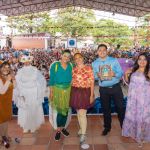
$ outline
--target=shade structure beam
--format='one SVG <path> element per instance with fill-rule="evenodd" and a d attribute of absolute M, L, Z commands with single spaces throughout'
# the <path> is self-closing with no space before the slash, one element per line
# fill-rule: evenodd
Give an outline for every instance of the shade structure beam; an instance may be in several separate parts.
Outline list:
<path fill-rule="evenodd" d="M 76 6 L 88 8 L 93 9 L 110 12 L 115 13 L 123 14 L 131 16 L 140 17 L 149 13 L 150 13 L 150 0 L 0 0 L 0 13 L 8 16 L 19 15 L 35 12 L 39 12 L 44 11 L 61 8 L 72 6 Z"/>

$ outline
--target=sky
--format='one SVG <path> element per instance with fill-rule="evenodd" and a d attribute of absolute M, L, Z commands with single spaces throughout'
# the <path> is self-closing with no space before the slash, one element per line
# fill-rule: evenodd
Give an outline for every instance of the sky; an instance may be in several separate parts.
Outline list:
<path fill-rule="evenodd" d="M 133 26 L 131 27 L 135 26 L 136 22 L 136 17 L 128 16 L 127 15 L 115 14 L 108 12 L 95 10 L 95 12 L 94 10 L 97 19 L 111 19 L 117 21 L 115 22 L 119 22 L 125 24 L 129 26 Z"/>

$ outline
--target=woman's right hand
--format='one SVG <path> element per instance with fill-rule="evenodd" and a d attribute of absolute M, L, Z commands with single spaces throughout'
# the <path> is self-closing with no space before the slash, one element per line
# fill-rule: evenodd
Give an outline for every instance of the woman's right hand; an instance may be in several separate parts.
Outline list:
<path fill-rule="evenodd" d="M 50 91 L 49 100 L 52 101 L 53 97 L 53 89 L 50 89 Z"/>
<path fill-rule="evenodd" d="M 125 75 L 128 75 L 132 73 L 132 68 L 129 68 L 125 73 Z"/>
<path fill-rule="evenodd" d="M 10 74 L 7 76 L 7 80 L 10 81 L 12 80 L 12 76 Z"/>
<path fill-rule="evenodd" d="M 124 78 L 125 76 L 125 80 L 128 84 L 129 80 L 129 77 L 132 72 L 132 68 L 129 68 L 125 73 Z"/>
<path fill-rule="evenodd" d="M 90 103 L 91 105 L 94 101 L 94 95 L 91 95 L 90 98 Z"/>

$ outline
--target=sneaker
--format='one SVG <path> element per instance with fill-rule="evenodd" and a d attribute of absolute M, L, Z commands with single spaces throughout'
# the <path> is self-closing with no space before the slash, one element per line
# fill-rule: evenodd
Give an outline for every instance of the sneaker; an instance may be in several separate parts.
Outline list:
<path fill-rule="evenodd" d="M 16 143 L 20 143 L 21 139 L 20 138 L 16 138 L 14 139 Z"/>
<path fill-rule="evenodd" d="M 61 133 L 62 132 L 58 131 L 55 136 L 55 141 L 59 141 L 61 136 Z"/>
<path fill-rule="evenodd" d="M 10 145 L 6 136 L 2 136 L 2 142 L 5 147 L 5 148 L 9 148 L 10 146 Z"/>
<path fill-rule="evenodd" d="M 138 143 L 138 147 L 141 148 L 143 147 L 143 144 L 142 143 Z"/>
<path fill-rule="evenodd" d="M 84 149 L 89 149 L 90 145 L 89 147 L 89 144 L 83 143 L 82 145 L 81 143 L 81 148 Z"/>
<path fill-rule="evenodd" d="M 145 142 L 141 141 L 139 142 L 138 143 L 138 147 L 141 148 L 142 148 L 144 143 Z"/>
<path fill-rule="evenodd" d="M 110 129 L 107 129 L 105 128 L 102 133 L 102 136 L 106 136 L 110 131 Z"/>
<path fill-rule="evenodd" d="M 62 134 L 66 137 L 70 136 L 69 135 L 69 133 L 65 128 L 63 129 L 62 130 Z"/>
<path fill-rule="evenodd" d="M 82 145 L 85 141 L 86 136 L 83 134 L 80 136 L 80 144 Z"/>

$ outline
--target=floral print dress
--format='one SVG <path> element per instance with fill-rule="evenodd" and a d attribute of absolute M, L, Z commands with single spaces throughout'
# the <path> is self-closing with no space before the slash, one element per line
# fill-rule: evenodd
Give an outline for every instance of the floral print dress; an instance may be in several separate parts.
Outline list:
<path fill-rule="evenodd" d="M 125 117 L 123 125 L 122 134 L 122 135 L 126 137 L 130 137 L 134 139 L 138 142 L 145 141 L 150 141 L 150 81 L 147 81 L 143 73 L 137 72 L 136 72 L 132 74 L 129 86 L 128 96 L 128 100 L 127 104 Z"/>

